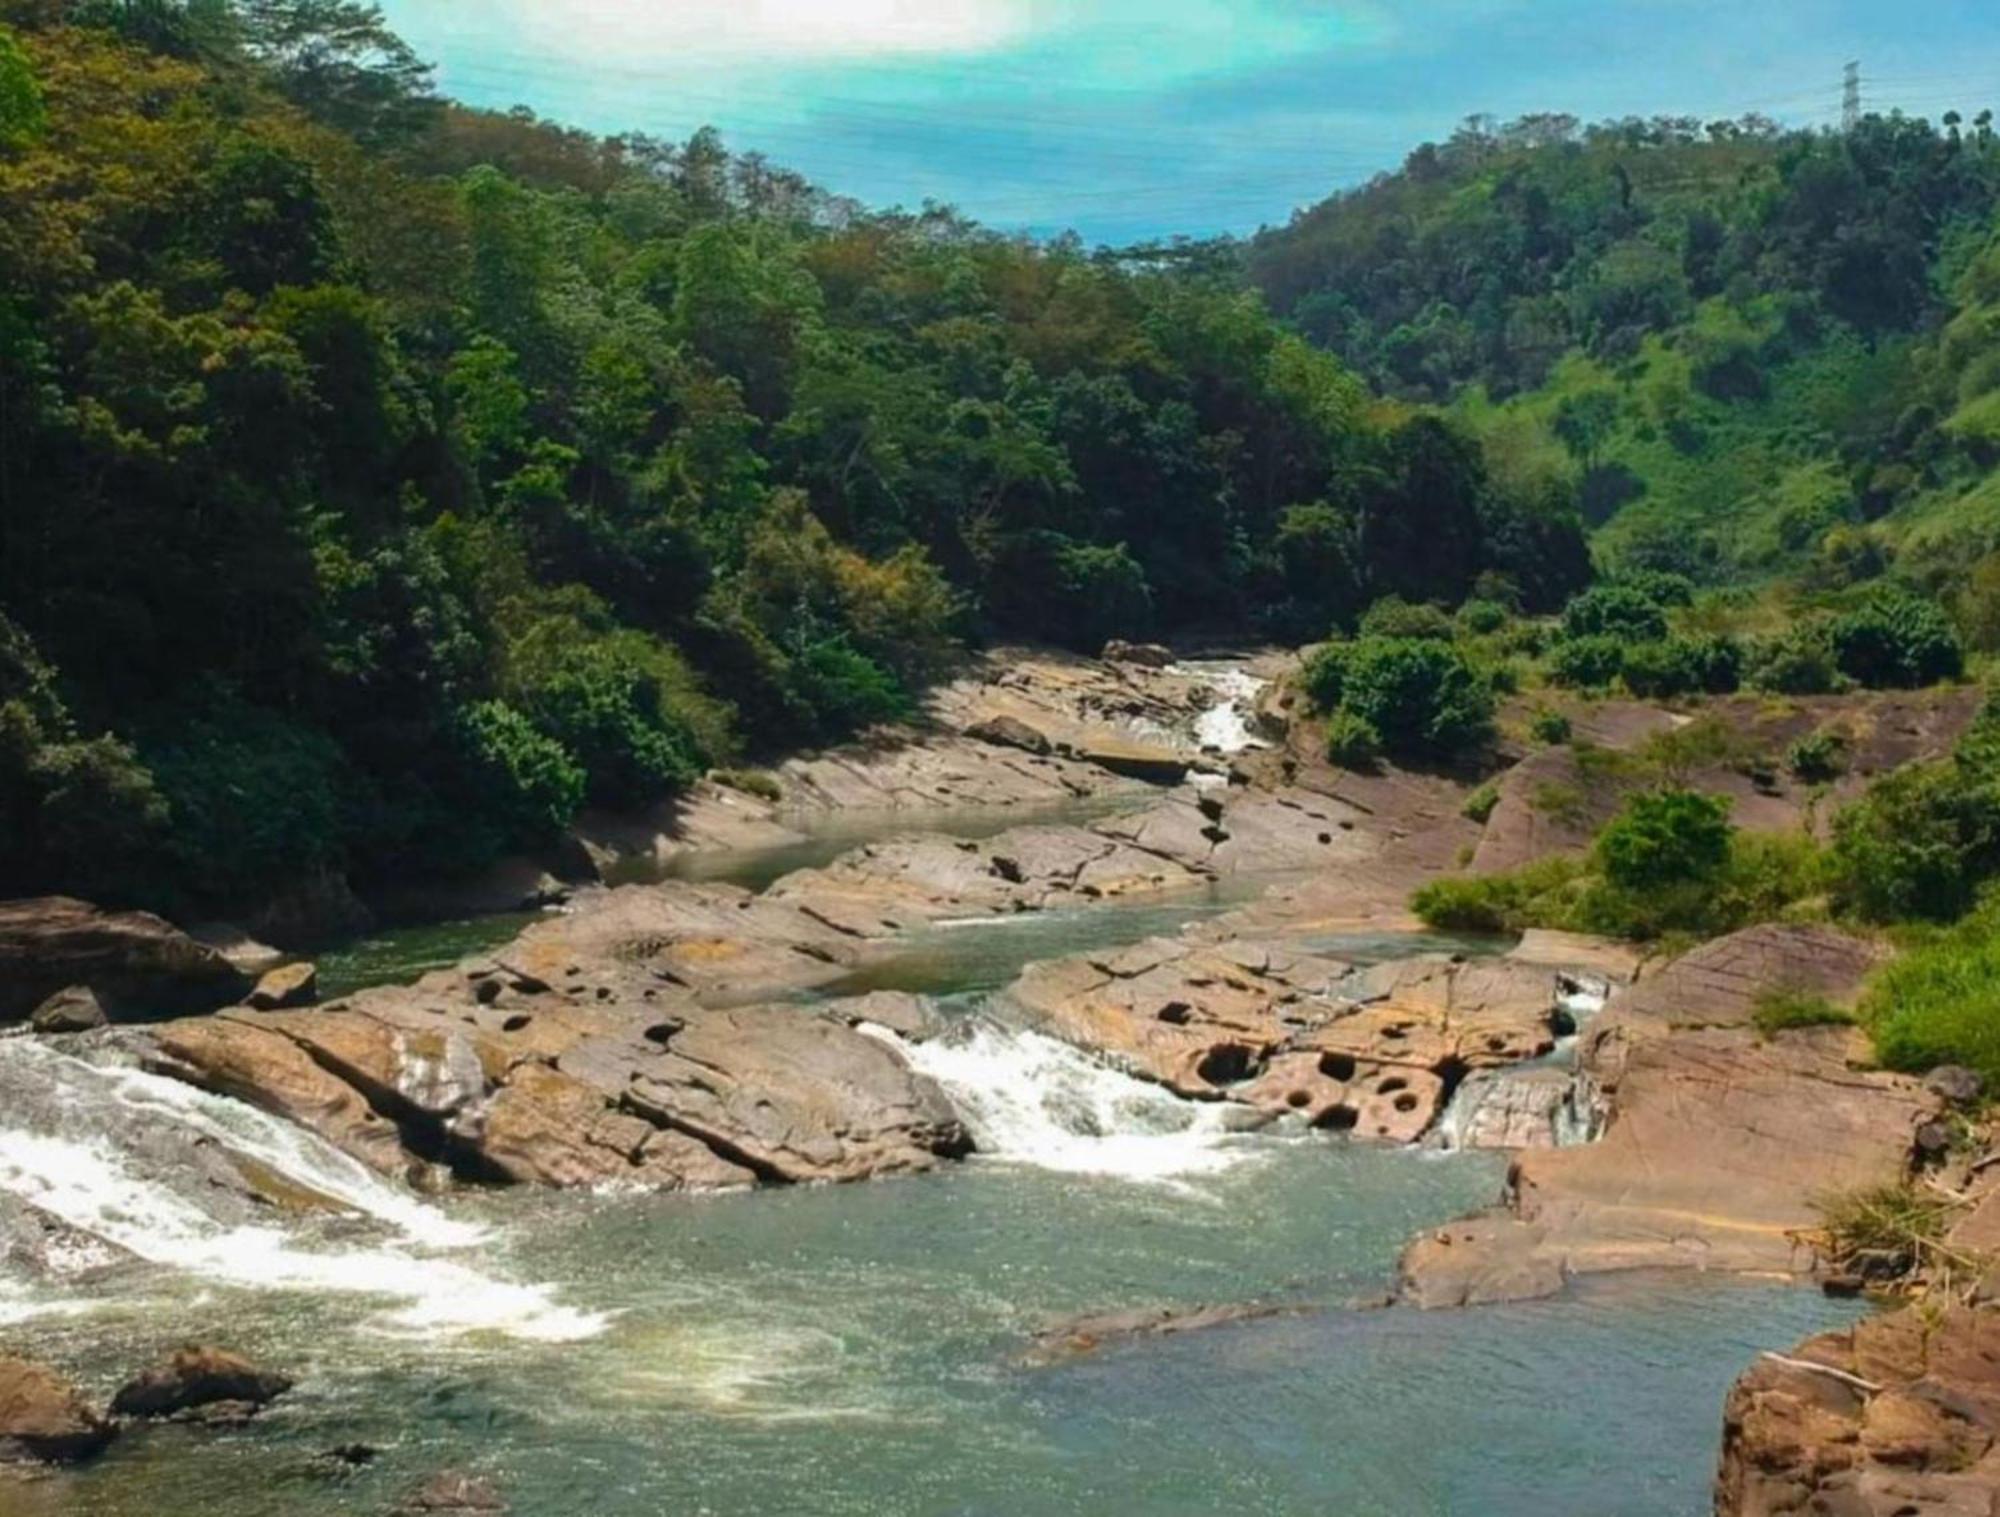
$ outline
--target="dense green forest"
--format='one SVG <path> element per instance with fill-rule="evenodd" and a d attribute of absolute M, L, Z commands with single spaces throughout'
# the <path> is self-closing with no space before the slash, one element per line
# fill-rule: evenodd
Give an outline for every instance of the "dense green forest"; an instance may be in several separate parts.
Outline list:
<path fill-rule="evenodd" d="M 0 0 L 0 893 L 62 889 L 189 914 L 313 896 L 315 920 L 352 885 L 463 870 L 551 841 L 581 809 L 649 806 L 715 767 L 830 742 L 903 714 L 966 646 L 1015 636 L 1093 650 L 1109 636 L 1364 634 L 1314 669 L 1343 746 L 1443 757 L 1486 738 L 1495 694 L 1520 677 L 1654 693 L 1923 681 L 2000 644 L 2000 154 L 1990 114 L 1802 133 L 1762 122 L 1479 123 L 1254 241 L 1100 250 L 995 234 L 946 209 L 871 211 L 717 139 L 605 138 L 439 99 L 427 68 L 358 0 Z"/>
<path fill-rule="evenodd" d="M 1233 276 L 998 236 L 945 211 L 874 214 L 716 140 L 598 139 L 533 119 L 454 107 L 369 5 L 328 0 L 4 0 L 0 36 L 0 892 L 64 888 L 188 912 L 458 867 L 551 838 L 581 806 L 640 807 L 733 758 L 826 742 L 898 713 L 968 640 L 1024 634 L 1093 650 L 1104 638 L 1217 627 L 1317 638 L 1384 592 L 1457 603 L 1479 582 L 1534 609 L 1555 607 L 1590 571 L 1572 495 L 1561 481 L 1503 487 L 1463 427 L 1372 396 L 1338 361 L 1277 324 Z"/>
<path fill-rule="evenodd" d="M 1246 266 L 1277 312 L 1386 394 L 1441 404 L 1480 437 L 1500 478 L 1556 475 L 1574 480 L 1603 558 L 1632 569 L 1673 570 L 1711 581 L 1759 582 L 1779 572 L 1831 591 L 1892 571 L 1950 599 L 2000 587 L 2000 317 L 2000 147 L 1990 109 L 1927 121 L 1872 115 L 1850 132 L 1788 131 L 1769 121 L 1631 120 L 1586 127 L 1569 117 L 1541 115 L 1503 126 L 1475 119 L 1448 142 L 1419 148 L 1400 171 L 1326 202 L 1249 245 Z M 1970 628 L 1991 648 L 2000 625 Z"/>

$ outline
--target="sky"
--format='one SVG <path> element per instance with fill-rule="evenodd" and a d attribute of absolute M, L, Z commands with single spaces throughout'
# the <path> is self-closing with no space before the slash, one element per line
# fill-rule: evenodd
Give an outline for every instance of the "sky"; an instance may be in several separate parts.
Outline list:
<path fill-rule="evenodd" d="M 634 130 L 678 138 L 713 124 L 736 151 L 758 150 L 829 189 L 879 207 L 944 201 L 991 225 L 1046 235 L 1073 228 L 1093 244 L 1252 231 L 1399 163 L 1416 144 L 1445 137 L 1467 115 L 1564 111 L 1588 119 L 1631 114 L 1764 115 L 1815 125 L 1838 117 L 1843 64 L 1861 61 L 1866 107 L 1928 115 L 2000 104 L 2000 9 L 1990 0 L 1034 0 L 380 0 L 391 22 L 438 70 L 442 90 L 473 105 L 528 106 L 547 118 L 604 132 Z"/>

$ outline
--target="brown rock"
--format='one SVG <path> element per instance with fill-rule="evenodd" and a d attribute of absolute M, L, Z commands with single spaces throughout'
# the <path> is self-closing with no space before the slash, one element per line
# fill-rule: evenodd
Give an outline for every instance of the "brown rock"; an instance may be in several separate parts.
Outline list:
<path fill-rule="evenodd" d="M 965 729 L 965 737 L 994 746 L 1018 750 L 1037 755 L 1045 755 L 1053 751 L 1049 739 L 1036 729 L 1018 718 L 998 713 Z"/>
<path fill-rule="evenodd" d="M 1076 756 L 1082 760 L 1115 774 L 1159 785 L 1176 785 L 1185 779 L 1191 766 L 1189 761 L 1167 748 L 1126 738 L 1107 736 L 1092 739 L 1076 747 Z"/>
<path fill-rule="evenodd" d="M 47 897 L 0 902 L 0 1022 L 22 1020 L 51 995 L 70 987 L 89 987 L 110 1009 L 144 1016 L 207 1010 L 236 1000 L 243 992 L 244 978 L 220 953 L 193 940 L 163 920 L 144 912 L 112 913 L 73 898 Z"/>
<path fill-rule="evenodd" d="M 1114 639 L 1104 646 L 1101 656 L 1106 663 L 1132 664 L 1151 669 L 1164 669 L 1175 663 L 1175 656 L 1171 649 L 1159 644 L 1137 643 Z"/>
<path fill-rule="evenodd" d="M 1200 1331 L 1245 1322 L 1298 1314 L 1304 1308 L 1279 1304 L 1250 1304 L 1190 1307 L 1154 1307 L 1065 1317 L 1037 1331 L 1016 1362 L 1024 1368 L 1040 1368 L 1081 1358 L 1121 1344 Z"/>
<path fill-rule="evenodd" d="M 47 1035 L 71 1034 L 90 1031 L 108 1024 L 109 1018 L 97 995 L 86 986 L 73 986 L 54 994 L 35 1009 L 30 1019 L 30 1025 L 36 1033 Z"/>
<path fill-rule="evenodd" d="M 312 1005 L 318 1000 L 316 967 L 311 963 L 302 961 L 272 969 L 264 974 L 243 1003 L 256 1011 L 273 1011 Z"/>
<path fill-rule="evenodd" d="M 99 1453 L 115 1436 L 116 1427 L 90 1406 L 73 1387 L 45 1365 L 17 1358 L 0 1358 L 0 1462 L 74 1463 Z"/>
<path fill-rule="evenodd" d="M 396 1517 L 467 1517 L 471 1514 L 499 1514 L 508 1511 L 508 1505 L 490 1482 L 463 1472 L 446 1472 L 433 1477 L 407 1499 L 397 1510 Z"/>
<path fill-rule="evenodd" d="M 259 1369 L 241 1356 L 213 1347 L 191 1345 L 175 1350 L 168 1360 L 125 1384 L 114 1397 L 111 1410 L 119 1416 L 161 1418 L 225 1404 L 259 1410 L 291 1389 L 294 1382 L 285 1375 Z"/>

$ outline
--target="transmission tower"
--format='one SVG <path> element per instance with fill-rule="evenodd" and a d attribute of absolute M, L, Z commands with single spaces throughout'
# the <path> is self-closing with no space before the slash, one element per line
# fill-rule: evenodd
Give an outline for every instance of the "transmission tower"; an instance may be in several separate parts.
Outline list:
<path fill-rule="evenodd" d="M 1843 131 L 1851 132 L 1858 127 L 1862 115 L 1861 66 L 1857 60 L 1845 65 L 1842 113 Z"/>

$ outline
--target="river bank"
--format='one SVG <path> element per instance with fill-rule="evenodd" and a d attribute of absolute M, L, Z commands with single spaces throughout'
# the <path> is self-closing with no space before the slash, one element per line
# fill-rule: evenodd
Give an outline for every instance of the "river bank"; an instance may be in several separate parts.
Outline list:
<path fill-rule="evenodd" d="M 1526 1456 L 1474 1405 L 1601 1377 L 1618 1421 L 1645 1443 L 1630 1510 L 1680 1513 L 1707 1479 L 1726 1380 L 1753 1353 L 1850 1320 L 1858 1307 L 1790 1289 L 1646 1285 L 1642 1267 L 1811 1274 L 1812 1258 L 1772 1252 L 1828 1175 L 1817 1130 L 1775 1124 L 1764 1160 L 1741 1167 L 1737 1139 L 1782 1112 L 1841 1110 L 1867 1138 L 1827 1158 L 1844 1176 L 1900 1173 L 1924 1100 L 1881 1077 L 1801 1078 L 1788 1033 L 1764 1083 L 1735 1075 L 1756 1040 L 1720 1013 L 1799 961 L 1853 977 L 1840 944 L 1808 941 L 1660 971 L 1611 946 L 1546 936 L 1518 945 L 1414 936 L 1407 892 L 1493 835 L 1463 815 L 1464 778 L 1329 770 L 1248 673 L 1087 667 L 1055 679 L 1010 667 L 955 709 L 1006 765 L 1071 764 L 1026 711 L 1072 750 L 1190 771 L 1193 783 L 1146 788 L 1093 764 L 1131 808 L 1010 828 L 881 836 L 814 858 L 735 855 L 740 875 L 593 891 L 449 969 L 304 1008 L 123 1025 L 73 1043 L 0 1045 L 21 1096 L 0 1157 L 0 1188 L 28 1210 L 10 1226 L 9 1338 L 98 1385 L 165 1321 L 303 1371 L 298 1396 L 217 1444 L 149 1432 L 73 1480 L 119 1517 L 158 1490 L 206 1507 L 255 1461 L 278 1461 L 305 1512 L 385 1499 L 394 1481 L 468 1458 L 467 1426 L 499 1428 L 479 1458 L 531 1510 L 653 1511 L 669 1498 L 723 1512 L 992 1510 L 1002 1489 L 1029 1493 L 1007 1510 L 1196 1510 L 1228 1498 L 1284 1512 L 1346 1496 L 1350 1510 L 1602 1511 L 1602 1484 L 1529 1505 Z M 1040 1323 L 1066 1314 L 1240 1303 L 1283 1308 L 1033 1371 L 1013 1363 Z M 1690 1232 L 1677 1195 L 1606 1227 L 1591 1199 L 1644 1173 L 1702 1175 L 1738 1209 Z M 1354 1450 L 1400 1446 L 1390 1424 L 1356 1402 L 1483 1429 L 1465 1461 L 1328 1455 L 1325 1427 Z M 1357 1296 L 1379 1301 L 1400 1265 L 1407 1302 L 1506 1301 L 1473 1314 L 1343 1310 Z M 351 1441 L 382 1446 L 381 1470 L 332 1477 L 310 1454 Z M 1534 1235 L 1527 1252 L 1483 1254 L 1485 1230 Z M 641 1457 L 661 1437 L 689 1450 L 667 1471 Z M 916 1174 L 887 1186 L 800 1187 L 797 1182 Z M 1261 1409 L 1216 1420 L 1213 1385 Z M 1638 1354 L 1659 1373 L 1640 1388 L 1619 1370 Z M 908 776 L 921 745 L 888 748 Z M 1504 1189 L 1504 1208 L 1453 1231 Z M 919 1457 L 946 1435 L 951 1463 Z M 1737 1257 L 1717 1237 L 1763 1240 Z"/>

